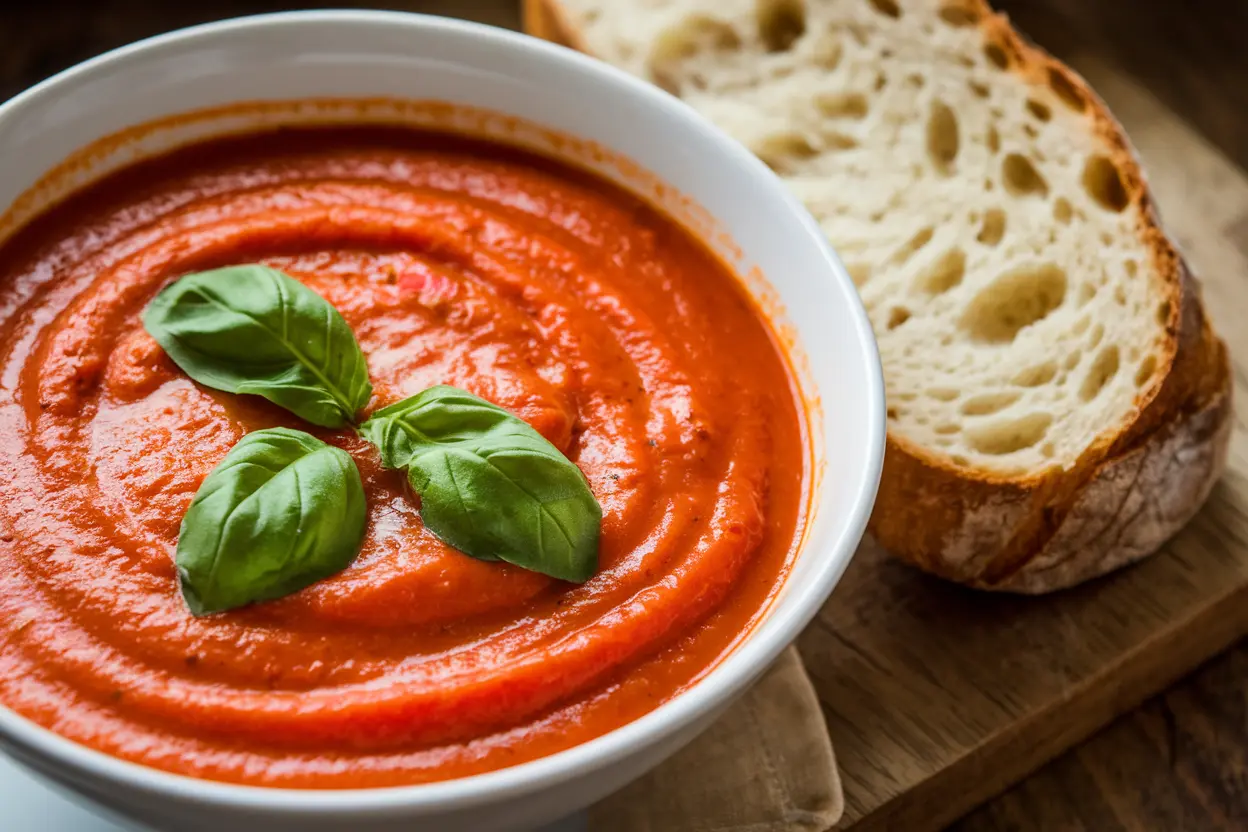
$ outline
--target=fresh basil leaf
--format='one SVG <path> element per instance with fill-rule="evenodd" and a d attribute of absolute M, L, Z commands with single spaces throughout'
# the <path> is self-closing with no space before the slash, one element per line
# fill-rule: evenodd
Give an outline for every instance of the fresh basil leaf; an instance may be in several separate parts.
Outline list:
<path fill-rule="evenodd" d="M 355 413 L 368 402 L 372 390 L 363 353 L 346 321 L 325 299 L 285 273 L 259 265 L 242 265 L 186 275 L 161 291 L 143 313 L 144 327 L 181 369 L 200 384 L 227 392 L 260 395 L 312 423 L 326 427 L 341 427 L 354 420 Z"/>
<path fill-rule="evenodd" d="M 360 433 L 378 448 L 385 467 L 406 469 L 412 486 L 421 498 L 421 517 L 427 527 L 442 540 L 470 556 L 487 560 L 499 559 L 553 577 L 579 583 L 587 580 L 596 572 L 602 512 L 581 470 L 528 424 L 494 404 L 454 387 L 438 386 L 378 411 L 360 427 Z"/>
<path fill-rule="evenodd" d="M 184 597 L 192 613 L 198 616 L 285 596 L 344 569 L 356 557 L 365 531 L 366 503 L 359 472 L 350 455 L 301 431 L 277 428 L 252 432 L 243 437 L 204 480 L 182 521 L 175 561 Z"/>

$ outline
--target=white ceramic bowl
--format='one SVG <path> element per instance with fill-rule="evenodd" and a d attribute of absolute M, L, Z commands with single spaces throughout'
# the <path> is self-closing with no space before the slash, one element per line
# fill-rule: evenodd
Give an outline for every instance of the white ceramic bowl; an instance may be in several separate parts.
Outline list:
<path fill-rule="evenodd" d="M 605 147 L 649 171 L 646 177 L 593 155 L 576 160 L 629 188 L 656 179 L 670 186 L 656 200 L 700 229 L 707 242 L 738 269 L 781 331 L 789 336 L 803 394 L 811 405 L 810 432 L 815 458 L 811 523 L 790 579 L 766 619 L 730 657 L 691 689 L 644 717 L 591 742 L 527 764 L 454 781 L 400 788 L 313 792 L 234 786 L 176 776 L 118 760 L 70 742 L 0 707 L 0 746 L 25 765 L 101 807 L 159 830 L 259 832 L 522 829 L 566 815 L 625 785 L 690 740 L 752 682 L 815 615 L 844 571 L 864 529 L 879 478 L 884 438 L 883 388 L 874 338 L 851 282 L 814 222 L 763 164 L 676 99 L 605 65 L 537 40 L 477 25 L 415 15 L 357 11 L 279 14 L 229 21 L 172 33 L 109 53 L 58 75 L 0 107 L 0 207 L 9 205 L 44 173 L 83 146 L 128 127 L 179 113 L 249 100 L 288 100 L 330 96 L 441 100 L 510 115 Z M 61 192 L 135 157 L 199 137 L 247 126 L 236 117 L 220 116 L 168 128 L 102 154 L 58 186 Z M 542 145 L 541 131 L 511 130 L 508 139 Z M 60 195 L 55 187 L 27 205 L 25 213 Z"/>

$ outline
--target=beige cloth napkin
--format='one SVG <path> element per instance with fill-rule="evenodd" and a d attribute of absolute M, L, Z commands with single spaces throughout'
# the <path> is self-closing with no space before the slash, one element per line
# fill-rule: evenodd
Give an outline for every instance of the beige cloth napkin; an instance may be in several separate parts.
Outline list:
<path fill-rule="evenodd" d="M 817 697 L 796 650 L 790 646 L 760 681 L 700 737 L 649 774 L 591 808 L 589 815 L 589 832 L 824 832 L 840 819 L 844 805 L 840 779 Z"/>

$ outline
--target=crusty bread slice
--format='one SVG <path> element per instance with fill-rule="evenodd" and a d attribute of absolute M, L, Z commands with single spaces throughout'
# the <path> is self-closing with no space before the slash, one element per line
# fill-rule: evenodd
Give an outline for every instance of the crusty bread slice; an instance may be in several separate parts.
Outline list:
<path fill-rule="evenodd" d="M 889 433 L 884 475 L 870 530 L 893 553 L 938 575 L 983 588 L 1039 593 L 1077 583 L 1152 553 L 1198 510 L 1223 467 L 1230 428 L 1230 374 L 1225 348 L 1209 329 L 1195 281 L 1160 228 L 1144 179 L 1120 127 L 1080 77 L 1021 38 L 980 0 L 529 0 L 525 18 L 530 31 L 604 58 L 677 94 L 763 158 L 801 198 L 827 233 L 857 285 L 878 336 L 887 386 Z"/>

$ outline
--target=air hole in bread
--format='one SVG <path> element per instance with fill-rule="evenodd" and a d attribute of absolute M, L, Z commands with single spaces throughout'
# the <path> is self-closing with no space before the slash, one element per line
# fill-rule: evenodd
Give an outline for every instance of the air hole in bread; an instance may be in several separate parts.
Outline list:
<path fill-rule="evenodd" d="M 1020 154 L 1012 153 L 1005 157 L 1002 164 L 1002 170 L 1005 188 L 1012 196 L 1048 195 L 1048 184 L 1029 159 Z"/>
<path fill-rule="evenodd" d="M 1124 286 L 1119 285 L 1114 288 L 1114 299 L 1116 304 L 1120 306 L 1125 306 L 1127 301 Z"/>
<path fill-rule="evenodd" d="M 905 79 L 907 85 L 915 89 L 922 89 L 925 85 L 925 80 L 924 76 L 918 73 L 910 73 Z"/>
<path fill-rule="evenodd" d="M 975 24 L 979 18 L 977 13 L 973 10 L 960 5 L 949 4 L 941 7 L 938 14 L 941 20 L 953 27 L 965 27 Z"/>
<path fill-rule="evenodd" d="M 840 151 L 853 149 L 859 147 L 859 141 L 854 137 L 842 132 L 833 130 L 825 130 L 820 132 L 824 142 L 825 149 Z"/>
<path fill-rule="evenodd" d="M 650 81 L 661 89 L 670 94 L 679 97 L 681 94 L 681 85 L 680 81 L 676 75 L 664 69 L 652 67 L 648 71 Z M 695 82 L 694 87 L 701 89 Z"/>
<path fill-rule="evenodd" d="M 923 269 L 916 280 L 916 288 L 931 295 L 942 294 L 958 286 L 963 281 L 966 260 L 964 252 L 958 248 L 953 248 L 942 255 Z"/>
<path fill-rule="evenodd" d="M 989 126 L 986 132 L 985 139 L 986 146 L 990 153 L 995 154 L 999 152 L 1001 145 L 999 131 L 993 126 Z"/>
<path fill-rule="evenodd" d="M 1144 388 L 1156 372 L 1157 364 L 1156 358 L 1152 355 L 1148 355 L 1143 359 L 1136 372 L 1134 381 L 1137 388 Z"/>
<path fill-rule="evenodd" d="M 1063 197 L 1059 197 L 1054 201 L 1053 210 L 1053 216 L 1056 221 L 1063 224 L 1067 224 L 1071 221 L 1072 215 L 1072 207 L 1069 201 Z"/>
<path fill-rule="evenodd" d="M 815 103 L 820 113 L 829 118 L 845 118 L 860 119 L 866 116 L 868 112 L 868 103 L 866 97 L 859 93 L 822 93 L 815 97 Z"/>
<path fill-rule="evenodd" d="M 740 48 L 742 40 L 730 24 L 702 14 L 695 14 L 687 17 L 657 35 L 647 59 L 647 70 L 651 78 L 656 84 L 672 94 L 678 94 L 681 86 L 679 77 L 682 63 L 700 54 L 728 51 Z M 694 86 L 705 86 L 705 78 L 693 78 Z"/>
<path fill-rule="evenodd" d="M 1118 373 L 1120 360 L 1118 347 L 1111 344 L 1103 349 L 1094 359 L 1080 388 L 1080 396 L 1083 401 L 1090 401 L 1098 395 Z"/>
<path fill-rule="evenodd" d="M 895 251 L 889 261 L 896 265 L 902 265 L 927 244 L 932 238 L 935 230 L 929 226 L 921 229 Z"/>
<path fill-rule="evenodd" d="M 823 34 L 815 41 L 811 58 L 819 68 L 829 71 L 835 70 L 839 66 L 843 56 L 843 46 L 840 40 L 833 33 L 829 32 Z"/>
<path fill-rule="evenodd" d="M 1091 283 L 1084 282 L 1080 286 L 1078 300 L 1079 306 L 1084 306 L 1095 297 L 1097 291 L 1097 287 Z"/>
<path fill-rule="evenodd" d="M 950 461 L 955 465 L 965 467 L 969 466 L 969 461 L 964 455 L 955 454 L 950 456 Z"/>
<path fill-rule="evenodd" d="M 1028 99 L 1026 103 L 1027 109 L 1034 117 L 1043 122 L 1048 122 L 1052 115 L 1051 109 L 1045 104 L 1034 99 Z"/>
<path fill-rule="evenodd" d="M 1052 421 L 1052 416 L 1041 411 L 1012 419 L 1003 420 L 966 431 L 965 435 L 968 443 L 974 450 L 987 455 L 1007 455 L 1033 447 L 1043 440 Z"/>
<path fill-rule="evenodd" d="M 935 168 L 946 175 L 950 173 L 959 150 L 959 130 L 957 118 L 952 109 L 941 101 L 932 101 L 927 124 L 927 148 L 929 156 Z"/>
<path fill-rule="evenodd" d="M 1045 362 L 1025 368 L 1014 377 L 1013 385 L 1024 387 L 1038 387 L 1050 383 L 1056 375 L 1058 369 L 1056 363 L 1052 361 Z"/>
<path fill-rule="evenodd" d="M 961 414 L 968 416 L 982 416 L 995 414 L 1005 409 L 1016 402 L 1021 395 L 1016 392 L 997 392 L 979 395 L 967 400 L 961 407 Z"/>
<path fill-rule="evenodd" d="M 871 6 L 879 13 L 895 19 L 900 17 L 901 11 L 895 0 L 869 0 Z"/>
<path fill-rule="evenodd" d="M 661 32 L 654 40 L 649 59 L 652 64 L 683 60 L 708 51 L 734 50 L 741 46 L 740 37 L 729 23 L 701 14 L 693 14 Z"/>
<path fill-rule="evenodd" d="M 1081 335 L 1087 330 L 1090 325 L 1090 318 L 1086 315 L 1076 320 L 1072 327 L 1072 333 L 1077 336 Z"/>
<path fill-rule="evenodd" d="M 874 92 L 879 92 L 883 90 L 888 83 L 888 79 L 886 74 L 880 71 L 877 75 L 873 88 Z"/>
<path fill-rule="evenodd" d="M 855 286 L 860 288 L 867 283 L 870 279 L 872 272 L 870 264 L 863 262 L 846 263 L 846 270 Z"/>
<path fill-rule="evenodd" d="M 1138 271 L 1138 266 L 1135 260 L 1129 259 L 1124 262 L 1124 269 L 1128 277 L 1136 278 Z"/>
<path fill-rule="evenodd" d="M 799 162 L 814 158 L 819 151 L 806 136 L 796 132 L 779 132 L 766 137 L 752 149 L 767 165 L 780 174 L 791 173 Z"/>
<path fill-rule="evenodd" d="M 927 391 L 928 396 L 939 401 L 948 402 L 956 400 L 960 395 L 957 390 L 950 388 L 932 388 Z"/>
<path fill-rule="evenodd" d="M 1104 335 L 1104 325 L 1098 322 L 1092 329 L 1088 341 L 1088 349 L 1095 349 L 1100 343 Z"/>
<path fill-rule="evenodd" d="M 886 326 L 889 331 L 893 330 L 900 326 L 910 319 L 911 313 L 909 310 L 901 307 L 895 307 L 890 310 L 888 321 Z"/>
<path fill-rule="evenodd" d="M 1010 60 L 1008 55 L 1004 48 L 998 43 L 990 41 L 984 47 L 984 52 L 985 56 L 990 63 L 996 67 L 1003 70 L 1008 69 L 1010 65 Z"/>
<path fill-rule="evenodd" d="M 768 52 L 786 52 L 806 32 L 806 9 L 803 0 L 758 0 L 756 7 L 756 19 L 760 37 Z"/>
<path fill-rule="evenodd" d="M 1087 193 L 1098 205 L 1106 210 L 1117 213 L 1123 212 L 1129 203 L 1129 197 L 1123 183 L 1119 169 L 1110 159 L 1102 155 L 1094 155 L 1088 159 L 1083 171 L 1082 184 Z"/>
<path fill-rule="evenodd" d="M 980 291 L 967 307 L 960 321 L 960 326 L 976 340 L 988 343 L 1011 343 L 1021 330 L 1042 320 L 1061 305 L 1064 300 L 1067 287 L 1066 272 L 1052 263 L 1019 267 L 1004 273 Z"/>
<path fill-rule="evenodd" d="M 1069 371 L 1077 367 L 1082 359 L 1082 353 L 1080 350 L 1076 350 L 1067 355 L 1064 365 L 1065 369 Z"/>
<path fill-rule="evenodd" d="M 1164 301 L 1158 306 L 1157 313 L 1157 318 L 1159 323 L 1164 326 L 1169 326 L 1171 319 L 1173 310 L 1170 301 Z"/>
<path fill-rule="evenodd" d="M 986 211 L 979 231 L 976 238 L 979 243 L 989 246 L 996 246 L 1004 236 L 1006 225 L 1006 215 L 1004 211 L 994 208 Z"/>
<path fill-rule="evenodd" d="M 894 407 L 889 407 L 886 412 L 887 418 L 891 420 L 896 420 L 899 416 L 899 410 Z"/>
<path fill-rule="evenodd" d="M 961 428 L 957 423 L 943 423 L 934 427 L 934 432 L 938 435 L 947 436 L 956 434 L 960 432 Z"/>
<path fill-rule="evenodd" d="M 988 86 L 978 81 L 972 80 L 968 82 L 968 86 L 975 96 L 986 99 L 990 96 L 990 91 Z"/>
<path fill-rule="evenodd" d="M 1052 458 L 1056 452 L 1056 448 L 1052 442 L 1046 442 L 1041 447 L 1041 454 L 1047 458 Z"/>
<path fill-rule="evenodd" d="M 1048 71 L 1049 86 L 1061 101 L 1071 109 L 1077 112 L 1083 112 L 1088 105 L 1084 95 L 1061 69 L 1051 66 Z"/>

